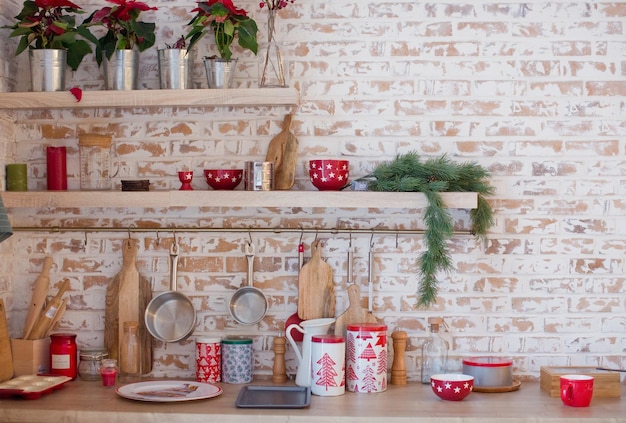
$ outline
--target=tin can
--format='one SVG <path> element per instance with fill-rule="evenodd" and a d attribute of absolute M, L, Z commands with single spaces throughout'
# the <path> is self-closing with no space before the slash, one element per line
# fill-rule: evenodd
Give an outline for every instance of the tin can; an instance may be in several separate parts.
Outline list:
<path fill-rule="evenodd" d="M 387 388 L 387 326 L 374 323 L 358 323 L 347 326 L 346 347 L 346 383 L 348 391 L 352 392 L 369 393 L 384 392 Z"/>
<path fill-rule="evenodd" d="M 320 396 L 337 396 L 345 394 L 345 338 L 341 336 L 331 335 L 313 335 L 311 339 L 311 393 Z"/>
<path fill-rule="evenodd" d="M 207 382 L 212 383 L 221 381 L 221 340 L 218 338 L 198 337 L 196 340 L 196 381 L 201 382 Z"/>
<path fill-rule="evenodd" d="M 222 353 L 222 381 L 226 383 L 240 384 L 253 382 L 253 354 L 252 339 L 248 338 L 226 338 L 221 341 Z"/>
<path fill-rule="evenodd" d="M 76 379 L 78 372 L 78 359 L 76 339 L 77 334 L 65 333 L 50 334 L 51 341 L 49 350 L 50 352 L 50 374 L 59 376 L 67 376 Z"/>
<path fill-rule="evenodd" d="M 244 190 L 251 191 L 270 191 L 274 189 L 274 162 L 262 162 L 246 161 L 244 167 L 243 177 L 244 183 Z"/>

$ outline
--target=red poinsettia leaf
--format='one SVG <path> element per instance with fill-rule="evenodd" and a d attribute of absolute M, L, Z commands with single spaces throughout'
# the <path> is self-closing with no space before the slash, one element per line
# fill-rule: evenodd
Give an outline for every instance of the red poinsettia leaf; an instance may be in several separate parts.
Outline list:
<path fill-rule="evenodd" d="M 77 87 L 70 88 L 70 93 L 76 98 L 77 102 L 80 102 L 82 100 L 82 96 L 83 92 L 81 88 Z"/>

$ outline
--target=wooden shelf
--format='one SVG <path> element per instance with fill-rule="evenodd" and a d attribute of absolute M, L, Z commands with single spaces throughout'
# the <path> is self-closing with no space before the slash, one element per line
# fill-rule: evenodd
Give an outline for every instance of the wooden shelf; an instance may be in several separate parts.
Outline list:
<path fill-rule="evenodd" d="M 421 193 L 339 191 L 210 191 L 159 191 L 137 192 L 102 191 L 78 191 L 2 192 L 1 196 L 6 208 L 58 208 L 81 207 L 106 208 L 121 207 L 202 207 L 256 208 L 267 207 L 288 208 L 297 207 L 308 208 L 321 207 L 340 208 L 421 209 L 427 205 L 427 198 Z M 441 193 L 448 208 L 472 209 L 477 207 L 477 194 L 469 192 L 461 193 Z"/>
<path fill-rule="evenodd" d="M 299 92 L 294 88 L 238 88 L 236 89 L 200 89 L 174 90 L 94 91 L 84 91 L 80 103 L 69 91 L 49 92 L 22 92 L 0 93 L 0 109 L 17 109 L 102 108 L 162 107 L 175 106 L 185 107 L 202 106 L 288 106 L 299 105 Z"/>

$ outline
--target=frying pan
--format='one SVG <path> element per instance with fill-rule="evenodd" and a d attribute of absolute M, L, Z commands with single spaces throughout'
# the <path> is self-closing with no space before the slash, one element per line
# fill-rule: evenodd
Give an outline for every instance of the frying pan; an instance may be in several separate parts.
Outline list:
<path fill-rule="evenodd" d="M 253 325 L 261 321 L 266 313 L 268 305 L 267 300 L 262 291 L 253 286 L 253 270 L 255 247 L 250 243 L 246 243 L 246 255 L 248 263 L 247 280 L 247 286 L 240 287 L 233 295 L 230 300 L 229 309 L 231 316 L 239 323 L 245 325 Z"/>
<path fill-rule="evenodd" d="M 196 320 L 196 312 L 190 299 L 183 294 L 177 291 L 178 244 L 175 241 L 170 248 L 170 290 L 162 293 L 154 297 L 147 306 L 144 316 L 147 329 L 153 337 L 164 342 L 177 342 L 185 339 L 193 332 Z"/>

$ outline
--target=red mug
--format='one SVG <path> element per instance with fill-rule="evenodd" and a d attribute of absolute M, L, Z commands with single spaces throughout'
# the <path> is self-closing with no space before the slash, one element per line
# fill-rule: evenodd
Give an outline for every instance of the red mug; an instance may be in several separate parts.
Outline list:
<path fill-rule="evenodd" d="M 589 406 L 592 398 L 594 378 L 592 376 L 571 374 L 572 375 L 564 375 L 560 376 L 560 389 L 562 402 L 566 405 L 574 407 L 585 407 Z"/>

